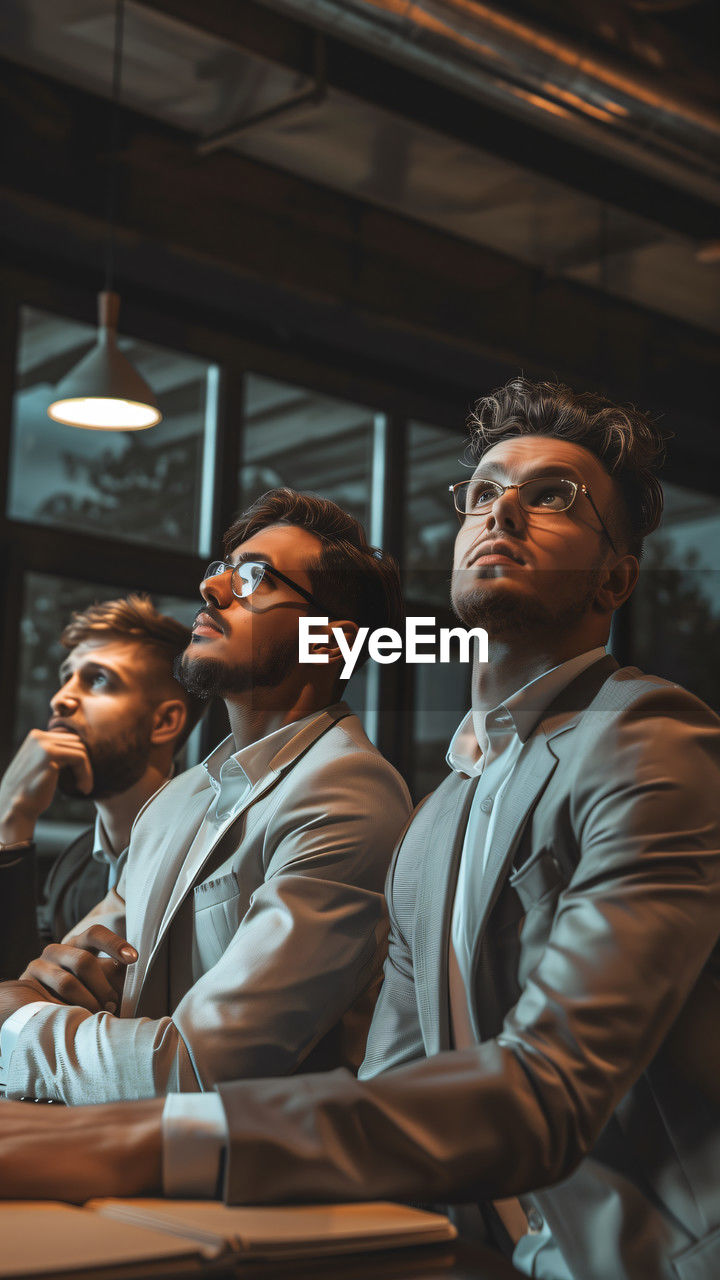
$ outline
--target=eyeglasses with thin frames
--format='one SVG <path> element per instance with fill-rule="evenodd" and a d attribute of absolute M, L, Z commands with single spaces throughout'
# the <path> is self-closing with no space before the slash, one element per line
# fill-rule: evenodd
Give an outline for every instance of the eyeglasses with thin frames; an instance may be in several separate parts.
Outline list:
<path fill-rule="evenodd" d="M 277 579 L 289 586 L 318 611 L 322 614 L 328 612 L 315 598 L 312 594 L 281 571 L 261 560 L 248 560 L 234 564 L 222 561 L 215 561 L 210 563 L 204 573 L 203 582 L 231 571 L 231 589 L 234 596 L 239 599 L 246 598 L 256 590 L 266 575 Z"/>
<path fill-rule="evenodd" d="M 484 516 L 492 505 L 506 492 L 515 490 L 522 509 L 532 514 L 549 515 L 564 513 L 571 508 L 579 493 L 588 499 L 596 515 L 614 553 L 618 554 L 616 546 L 587 486 L 564 477 L 550 475 L 532 478 L 515 485 L 502 485 L 496 481 L 475 477 L 449 486 L 456 511 L 464 517 Z"/>

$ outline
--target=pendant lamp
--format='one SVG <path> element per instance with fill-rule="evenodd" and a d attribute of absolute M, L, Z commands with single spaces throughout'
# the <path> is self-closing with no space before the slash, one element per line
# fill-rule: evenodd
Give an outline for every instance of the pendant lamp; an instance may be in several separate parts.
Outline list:
<path fill-rule="evenodd" d="M 47 413 L 54 421 L 82 428 L 97 430 L 140 430 L 156 425 L 162 418 L 153 391 L 117 346 L 117 325 L 120 301 L 119 296 L 112 288 L 114 270 L 115 220 L 117 192 L 117 148 L 122 60 L 124 0 L 116 0 L 110 152 L 107 198 L 107 230 L 105 288 L 98 296 L 98 333 L 96 346 L 59 382 Z"/>

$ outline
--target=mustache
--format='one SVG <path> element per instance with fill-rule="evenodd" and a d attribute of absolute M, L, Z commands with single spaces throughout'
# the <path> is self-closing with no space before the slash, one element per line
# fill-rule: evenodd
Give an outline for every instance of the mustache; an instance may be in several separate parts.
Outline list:
<path fill-rule="evenodd" d="M 226 635 L 226 630 L 222 618 L 211 604 L 205 604 L 197 610 L 193 623 L 193 630 L 196 625 L 200 617 L 204 616 L 209 619 L 213 626 L 215 626 L 221 634 Z"/>
<path fill-rule="evenodd" d="M 48 721 L 47 728 L 48 731 L 62 730 L 66 732 L 71 733 L 78 737 L 81 741 L 85 742 L 85 737 L 76 726 L 62 719 L 61 717 L 54 716 Z"/>

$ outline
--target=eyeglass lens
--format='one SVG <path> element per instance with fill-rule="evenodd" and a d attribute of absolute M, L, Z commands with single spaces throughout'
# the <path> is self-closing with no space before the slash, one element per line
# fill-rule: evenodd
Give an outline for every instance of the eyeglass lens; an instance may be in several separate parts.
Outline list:
<path fill-rule="evenodd" d="M 240 598 L 250 595 L 259 585 L 264 575 L 266 567 L 263 562 L 255 562 L 247 561 L 233 567 L 231 582 L 231 588 L 234 594 Z M 226 572 L 231 567 L 221 560 L 210 563 L 204 574 L 204 580 Z"/>
<path fill-rule="evenodd" d="M 549 477 L 545 476 L 524 482 L 516 488 L 520 505 L 529 512 L 565 511 L 572 503 L 577 489 L 573 482 L 561 477 Z M 465 514 L 484 511 L 500 497 L 504 490 L 503 486 L 491 481 L 479 479 L 474 480 L 455 490 L 456 506 Z"/>

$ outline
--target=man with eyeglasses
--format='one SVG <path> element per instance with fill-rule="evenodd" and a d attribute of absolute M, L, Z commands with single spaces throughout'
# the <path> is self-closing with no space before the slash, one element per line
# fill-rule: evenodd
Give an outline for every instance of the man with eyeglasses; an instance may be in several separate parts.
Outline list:
<path fill-rule="evenodd" d="M 649 418 L 597 396 L 520 378 L 477 403 L 472 444 L 474 473 L 452 489 L 461 524 L 455 546 L 451 600 L 462 623 L 488 629 L 490 661 L 473 669 L 472 706 L 449 745 L 447 778 L 416 812 L 396 850 L 387 883 L 391 930 L 385 977 L 358 1080 L 343 1072 L 295 1081 L 245 1081 L 218 1087 L 226 1122 L 224 1195 L 233 1203 L 390 1198 L 452 1203 L 464 1232 L 487 1232 L 526 1275 L 548 1280 L 715 1280 L 720 1267 L 720 721 L 704 704 L 676 685 L 618 665 L 605 651 L 612 615 L 635 587 L 643 538 L 659 524 L 663 496 L 655 471 L 663 443 Z M 71 1118 L 28 1119 L 15 1107 L 0 1140 L 0 1170 L 22 1178 L 23 1193 L 53 1195 L 58 1186 L 34 1170 L 33 1153 L 72 1155 L 73 1195 L 96 1193 L 114 1187 L 115 1124 L 124 1122 L 122 1191 L 146 1192 L 158 1187 L 170 1150 L 162 1147 L 159 1108 L 95 1109 L 92 1179 L 82 1167 Z"/>
<path fill-rule="evenodd" d="M 282 489 L 264 495 L 235 522 L 225 538 L 226 559 L 210 563 L 200 587 L 203 602 L 175 675 L 192 696 L 225 698 L 232 734 L 201 765 L 163 787 L 136 819 L 119 885 L 76 928 L 77 937 L 29 965 L 20 983 L 0 985 L 0 1042 L 7 1095 L 75 1103 L 211 1090 L 218 1081 L 360 1064 L 382 968 L 386 930 L 383 884 L 392 849 L 411 808 L 406 784 L 366 737 L 359 720 L 339 697 L 343 659 L 336 641 L 315 648 L 327 661 L 303 666 L 298 659 L 298 619 L 310 611 L 328 615 L 349 640 L 361 626 L 397 625 L 403 615 L 398 574 L 393 559 L 368 546 L 360 524 L 332 502 Z M 119 1017 L 107 1012 L 108 965 L 125 978 Z M 174 1109 L 176 1141 L 183 1143 L 182 1102 Z"/>

